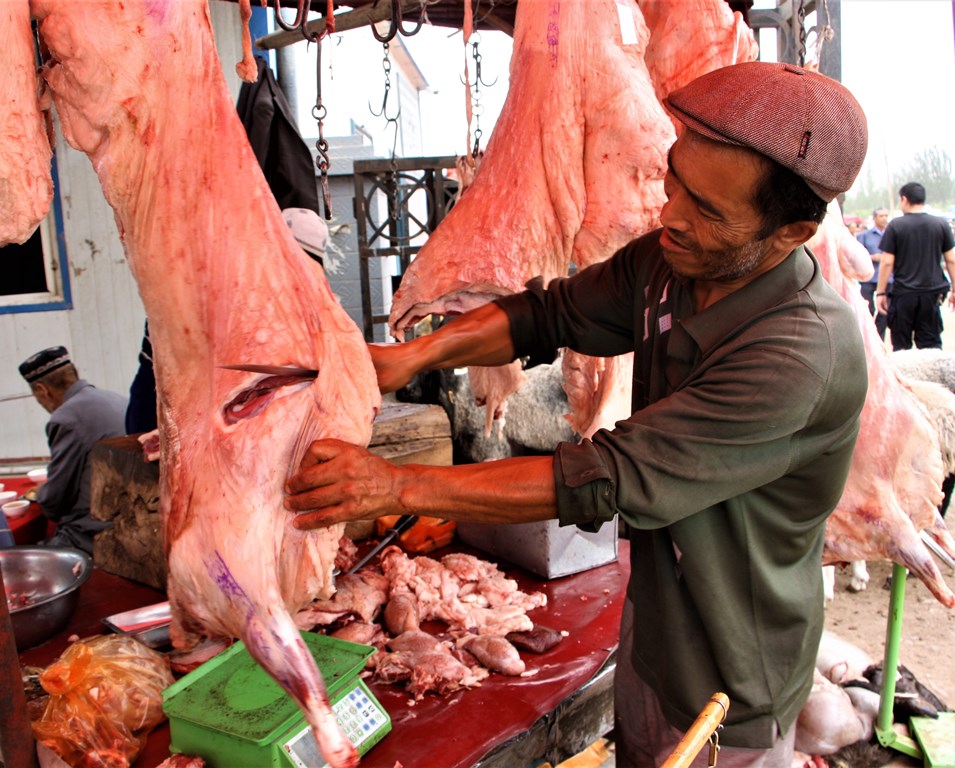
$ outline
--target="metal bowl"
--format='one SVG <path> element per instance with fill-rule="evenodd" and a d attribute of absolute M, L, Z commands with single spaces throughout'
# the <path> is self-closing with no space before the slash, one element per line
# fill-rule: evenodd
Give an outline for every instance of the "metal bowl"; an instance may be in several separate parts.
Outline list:
<path fill-rule="evenodd" d="M 22 651 L 41 643 L 64 628 L 75 610 L 79 596 L 79 588 L 92 575 L 93 561 L 84 551 L 68 548 L 44 547 L 14 547 L 0 550 L 0 562 L 5 590 L 8 596 L 26 596 L 30 603 L 19 607 L 10 606 L 10 615 L 17 648 Z"/>

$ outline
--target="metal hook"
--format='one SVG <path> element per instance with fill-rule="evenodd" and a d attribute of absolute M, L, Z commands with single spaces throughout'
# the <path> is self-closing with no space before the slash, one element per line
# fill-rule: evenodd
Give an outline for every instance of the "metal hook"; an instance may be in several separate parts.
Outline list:
<path fill-rule="evenodd" d="M 389 55 L 389 45 L 386 41 L 383 45 L 384 55 L 382 65 L 385 76 L 384 87 L 384 92 L 381 109 L 377 112 L 373 109 L 370 100 L 368 103 L 369 110 L 372 115 L 376 117 L 380 117 L 384 116 L 387 121 L 396 123 L 400 115 L 400 105 L 397 113 L 392 118 L 386 115 L 387 106 L 391 89 L 390 72 L 392 67 Z"/>
<path fill-rule="evenodd" d="M 472 38 L 478 38 L 472 42 L 468 42 L 472 49 L 471 57 L 475 64 L 475 77 L 473 81 L 469 82 L 462 76 L 459 78 L 462 84 L 475 88 L 479 86 L 490 87 L 494 86 L 497 82 L 499 78 L 497 77 L 490 83 L 484 81 L 481 72 L 483 56 L 479 51 L 480 37 L 478 33 L 473 33 Z"/>
<path fill-rule="evenodd" d="M 308 35 L 306 28 L 308 15 L 310 11 L 311 0 L 298 0 L 295 21 L 290 25 L 284 20 L 281 7 L 281 0 L 273 0 L 273 10 L 276 23 L 286 31 L 293 31 L 297 29 L 301 30 L 306 39 Z"/>
<path fill-rule="evenodd" d="M 415 35 L 419 32 L 423 24 L 427 4 L 422 4 L 422 11 L 414 28 L 410 30 L 404 27 L 403 12 L 401 6 L 401 0 L 391 0 L 392 13 L 388 31 L 383 35 L 379 34 L 375 25 L 371 25 L 372 33 L 376 40 L 383 43 L 388 43 L 398 34 L 408 37 Z"/>
<path fill-rule="evenodd" d="M 389 98 L 390 85 L 386 84 L 382 104 L 380 110 L 376 112 L 373 108 L 370 101 L 368 103 L 369 110 L 372 115 L 376 117 L 380 117 L 384 116 L 387 122 L 395 122 L 399 119 L 401 110 L 400 105 L 394 116 L 385 115 Z"/>

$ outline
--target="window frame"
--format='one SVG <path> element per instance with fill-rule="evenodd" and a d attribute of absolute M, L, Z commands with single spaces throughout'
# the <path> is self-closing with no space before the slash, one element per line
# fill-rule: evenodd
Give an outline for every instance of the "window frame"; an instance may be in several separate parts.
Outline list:
<path fill-rule="evenodd" d="M 51 159 L 51 174 L 53 182 L 53 195 L 50 210 L 38 226 L 40 231 L 45 273 L 48 287 L 52 284 L 52 288 L 44 292 L 4 295 L 0 296 L 0 315 L 34 312 L 69 310 L 73 308 L 70 279 L 68 268 L 68 254 L 66 245 L 56 157 Z"/>

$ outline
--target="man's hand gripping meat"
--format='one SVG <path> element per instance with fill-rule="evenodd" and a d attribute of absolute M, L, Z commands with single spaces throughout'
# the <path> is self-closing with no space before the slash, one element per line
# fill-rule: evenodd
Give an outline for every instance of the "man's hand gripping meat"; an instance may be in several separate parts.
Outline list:
<path fill-rule="evenodd" d="M 286 483 L 286 508 L 298 514 L 294 525 L 307 530 L 350 520 L 371 519 L 393 514 L 414 514 L 491 523 L 528 522 L 557 517 L 551 456 L 523 457 L 483 464 L 451 467 L 420 465 L 396 466 L 358 446 L 336 440 L 318 440 L 309 447 L 296 474 Z M 417 372 L 467 365 L 499 365 L 513 361 L 514 355 L 506 313 L 492 303 L 454 319 L 434 333 L 402 344 L 369 345 L 381 392 L 393 392 L 408 383 Z"/>

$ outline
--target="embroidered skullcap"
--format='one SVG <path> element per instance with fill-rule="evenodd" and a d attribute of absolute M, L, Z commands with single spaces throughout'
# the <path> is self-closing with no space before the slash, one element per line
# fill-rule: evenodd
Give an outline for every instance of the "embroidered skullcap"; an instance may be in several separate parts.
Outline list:
<path fill-rule="evenodd" d="M 65 347 L 61 346 L 54 346 L 36 353 L 19 365 L 19 372 L 28 383 L 33 383 L 49 373 L 72 362 Z"/>

